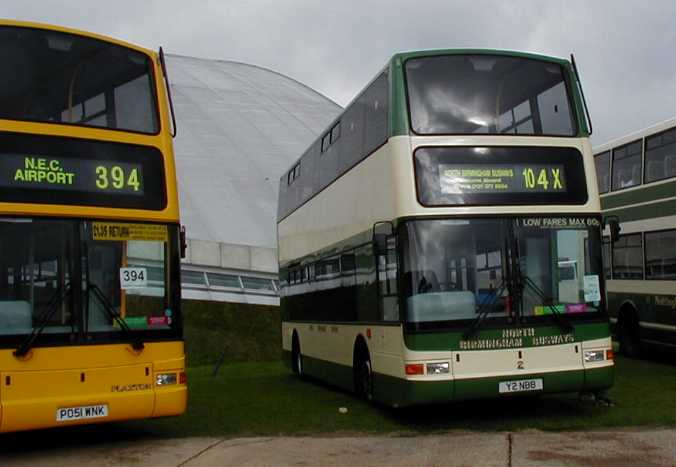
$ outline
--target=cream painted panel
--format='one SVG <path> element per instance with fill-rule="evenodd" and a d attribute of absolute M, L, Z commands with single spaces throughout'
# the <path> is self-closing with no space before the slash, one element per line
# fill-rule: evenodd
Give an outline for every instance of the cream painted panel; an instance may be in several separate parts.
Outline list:
<path fill-rule="evenodd" d="M 497 375 L 513 375 L 544 372 L 562 371 L 582 369 L 582 354 L 579 344 L 565 344 L 565 345 L 486 351 L 474 351 L 454 352 L 453 361 L 453 372 L 456 379 L 496 376 Z M 523 361 L 523 370 L 517 367 L 517 361 Z M 517 355 L 522 352 L 522 359 Z M 456 361 L 457 354 L 460 362 Z M 577 345 L 578 351 L 574 351 Z"/>
<path fill-rule="evenodd" d="M 403 331 L 401 326 L 384 326 L 372 329 L 375 343 L 372 353 L 372 360 L 373 370 L 381 374 L 399 377 L 404 377 L 404 364 L 403 351 L 404 347 L 403 340 Z"/>
<path fill-rule="evenodd" d="M 396 217 L 394 193 L 396 185 L 393 169 L 394 163 L 391 153 L 393 146 L 408 145 L 408 137 L 391 138 L 393 139 L 340 178 L 278 224 L 279 260 L 283 263 L 320 250 L 359 233 L 370 230 L 375 222 L 381 220 L 390 220 Z"/>
<path fill-rule="evenodd" d="M 358 336 L 363 336 L 369 349 L 373 370 L 388 375 L 403 377 L 403 337 L 401 327 L 387 326 L 351 325 L 292 323 L 284 323 L 282 327 L 283 331 L 282 341 L 284 350 L 291 351 L 293 329 L 298 330 L 301 346 L 301 350 L 304 355 L 348 366 L 352 366 L 354 344 Z M 371 339 L 367 337 L 367 329 L 371 330 Z"/>
<path fill-rule="evenodd" d="M 290 352 L 292 349 L 292 341 L 293 323 L 282 322 L 282 349 Z"/>
<path fill-rule="evenodd" d="M 389 220 L 399 217 L 480 214 L 534 214 L 533 206 L 502 206 L 425 208 L 417 202 L 412 149 L 422 146 L 506 145 L 527 146 L 550 146 L 573 147 L 582 152 L 589 194 L 589 201 L 583 206 L 543 206 L 540 212 L 557 213 L 596 213 L 600 211 L 595 168 L 588 138 L 560 138 L 481 136 L 477 137 L 417 137 L 400 136 L 391 138 L 389 142 L 281 222 L 278 226 L 279 256 L 282 263 L 299 258 L 322 249 L 359 233 L 370 230 L 376 221 Z"/>
<path fill-rule="evenodd" d="M 600 339 L 590 340 L 582 342 L 582 346 L 584 350 L 601 349 L 610 349 L 612 342 L 610 337 Z"/>

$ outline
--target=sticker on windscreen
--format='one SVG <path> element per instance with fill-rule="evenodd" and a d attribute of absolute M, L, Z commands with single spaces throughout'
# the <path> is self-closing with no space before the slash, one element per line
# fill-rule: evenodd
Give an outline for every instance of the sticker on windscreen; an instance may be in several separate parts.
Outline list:
<path fill-rule="evenodd" d="M 583 279 L 584 298 L 585 302 L 596 302 L 601 300 L 600 288 L 599 277 L 598 275 L 585 275 Z"/>
<path fill-rule="evenodd" d="M 124 267 L 120 269 L 120 286 L 122 290 L 143 288 L 147 287 L 147 269 L 142 267 Z"/>

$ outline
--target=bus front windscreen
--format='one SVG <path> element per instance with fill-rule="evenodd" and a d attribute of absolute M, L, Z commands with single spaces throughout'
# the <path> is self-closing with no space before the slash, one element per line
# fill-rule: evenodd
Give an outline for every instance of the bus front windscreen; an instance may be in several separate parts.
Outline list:
<path fill-rule="evenodd" d="M 472 219 L 420 220 L 405 222 L 401 232 L 403 251 L 403 297 L 407 322 L 424 326 L 444 324 L 463 326 L 485 313 L 485 321 L 500 325 L 510 322 L 545 322 L 554 318 L 568 320 L 598 316 L 604 309 L 601 286 L 601 239 L 598 219 L 589 217 L 535 217 L 512 219 Z"/>
<path fill-rule="evenodd" d="M 176 256 L 176 228 L 169 225 L 104 221 L 86 221 L 28 218 L 1 218 L 0 226 L 0 341 L 4 343 L 20 341 L 37 329 L 40 335 L 38 343 L 69 343 L 124 340 L 129 338 L 128 331 L 143 337 L 175 337 L 180 331 L 177 327 L 180 322 L 177 298 L 174 293 L 178 273 L 171 259 Z"/>
<path fill-rule="evenodd" d="M 3 65 L 0 75 L 0 118 L 4 119 L 76 124 L 146 133 L 156 133 L 159 129 L 153 84 L 152 63 L 149 56 L 137 51 L 111 43 L 78 35 L 24 27 L 5 27 L 0 27 L 0 60 Z"/>
<path fill-rule="evenodd" d="M 574 136 L 577 131 L 563 68 L 557 63 L 515 56 L 474 54 L 470 55 L 443 55 L 414 58 L 407 60 L 405 65 L 407 88 L 412 130 L 418 134 L 508 134 L 531 135 Z"/>

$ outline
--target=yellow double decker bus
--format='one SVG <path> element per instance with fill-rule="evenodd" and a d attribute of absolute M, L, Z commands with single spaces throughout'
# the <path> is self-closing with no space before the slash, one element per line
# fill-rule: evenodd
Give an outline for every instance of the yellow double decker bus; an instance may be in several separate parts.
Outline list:
<path fill-rule="evenodd" d="M 182 246 L 172 142 L 171 102 L 163 55 L 113 39 L 63 28 L 15 21 L 0 21 L 0 201 L 0 433 L 56 426 L 177 415 L 185 411 L 187 394 L 180 300 L 180 257 Z"/>

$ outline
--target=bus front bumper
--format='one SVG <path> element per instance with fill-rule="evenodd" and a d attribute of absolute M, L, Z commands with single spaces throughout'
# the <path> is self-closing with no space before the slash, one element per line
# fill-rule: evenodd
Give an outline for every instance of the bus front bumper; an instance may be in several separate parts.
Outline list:
<path fill-rule="evenodd" d="M 611 387 L 614 381 L 614 364 L 597 368 L 545 373 L 530 373 L 526 375 L 459 379 L 454 379 L 430 381 L 403 379 L 380 374 L 374 374 L 374 397 L 392 407 L 400 407 L 423 404 L 443 403 L 458 400 L 482 399 L 546 394 L 602 391 Z M 541 380 L 542 389 L 504 393 L 500 391 L 500 383 L 518 381 L 523 380 Z"/>

